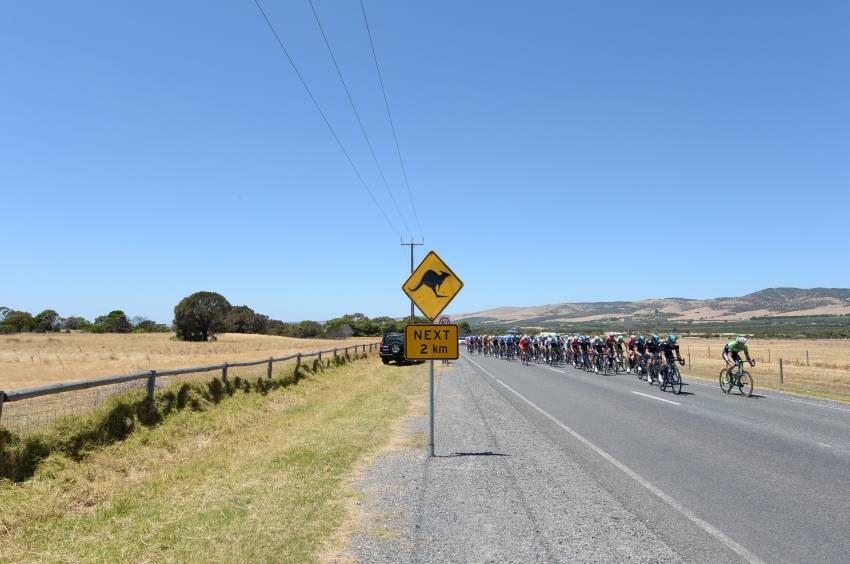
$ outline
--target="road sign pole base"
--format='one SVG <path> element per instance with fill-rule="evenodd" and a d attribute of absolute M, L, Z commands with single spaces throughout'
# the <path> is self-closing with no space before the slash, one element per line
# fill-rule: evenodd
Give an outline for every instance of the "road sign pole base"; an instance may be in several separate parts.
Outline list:
<path fill-rule="evenodd" d="M 429 457 L 435 457 L 434 425 L 434 361 L 430 359 L 429 364 Z"/>

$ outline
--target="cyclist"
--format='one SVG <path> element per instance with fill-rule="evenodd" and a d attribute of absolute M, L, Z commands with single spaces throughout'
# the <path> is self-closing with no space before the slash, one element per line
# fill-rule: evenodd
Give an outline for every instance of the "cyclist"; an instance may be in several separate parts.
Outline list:
<path fill-rule="evenodd" d="M 616 362 L 616 345 L 617 343 L 615 335 L 610 333 L 605 336 L 604 341 L 604 354 L 609 357 L 612 365 Z"/>
<path fill-rule="evenodd" d="M 635 369 L 636 354 L 637 352 L 636 348 L 638 341 L 638 337 L 635 335 L 631 335 L 626 339 L 627 367 L 627 373 L 630 374 L 633 369 Z"/>
<path fill-rule="evenodd" d="M 660 344 L 661 356 L 661 362 L 660 383 L 663 385 L 666 380 L 667 364 L 673 362 L 684 362 L 680 355 L 680 348 L 678 344 L 676 335 L 670 335 Z"/>
<path fill-rule="evenodd" d="M 580 339 L 579 346 L 581 355 L 581 359 L 582 365 L 586 366 L 589 361 L 588 357 L 590 348 L 590 338 L 587 336 L 581 336 Z"/>
<path fill-rule="evenodd" d="M 601 365 L 601 360 L 603 353 L 604 344 L 604 340 L 598 335 L 594 337 L 592 342 L 593 352 L 593 364 L 595 373 L 599 374 L 599 368 Z"/>
<path fill-rule="evenodd" d="M 755 366 L 755 361 L 750 357 L 748 349 L 746 336 L 738 336 L 736 340 L 728 342 L 724 347 L 722 357 L 727 364 L 727 372 L 731 375 L 733 370 L 737 363 L 741 361 L 740 354 L 742 350 L 751 366 Z"/>
<path fill-rule="evenodd" d="M 528 358 L 531 346 L 531 341 L 528 335 L 524 335 L 519 341 L 520 355 L 522 360 L 528 361 L 531 358 Z"/>
<path fill-rule="evenodd" d="M 647 366 L 647 380 L 650 385 L 653 383 L 652 370 L 653 365 L 659 361 L 660 351 L 660 338 L 658 334 L 653 333 L 647 343 L 646 349 L 650 356 Z"/>
<path fill-rule="evenodd" d="M 571 346 L 572 349 L 573 363 L 574 366 L 578 366 L 581 356 L 580 346 L 581 338 L 580 334 L 576 334 L 572 339 Z"/>
<path fill-rule="evenodd" d="M 622 334 L 617 337 L 616 342 L 614 346 L 615 357 L 621 368 L 622 366 L 624 355 L 625 338 Z"/>

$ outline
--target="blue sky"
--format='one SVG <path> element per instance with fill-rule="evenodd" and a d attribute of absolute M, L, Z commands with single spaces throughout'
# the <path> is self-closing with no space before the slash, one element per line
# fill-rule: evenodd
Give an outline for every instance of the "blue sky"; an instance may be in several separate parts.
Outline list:
<path fill-rule="evenodd" d="M 423 232 L 417 229 L 395 154 L 358 1 L 313 0 L 406 222 L 467 284 L 449 311 L 573 301 L 738 295 L 770 286 L 848 286 L 850 186 L 850 4 L 843 2 L 411 2 L 367 0 L 366 5 Z M 280 319 L 324 319 L 346 312 L 403 315 L 408 307 L 400 288 L 409 268 L 407 250 L 398 243 L 405 230 L 373 165 L 306 1 L 264 1 L 264 6 L 320 103 L 396 228 L 387 225 L 348 166 L 250 0 L 230 2 L 81 2 L 5 2 L 0 19 L 0 193 L 2 204 L 0 305 L 92 317 L 116 308 L 168 322 L 177 300 L 205 288 Z"/>

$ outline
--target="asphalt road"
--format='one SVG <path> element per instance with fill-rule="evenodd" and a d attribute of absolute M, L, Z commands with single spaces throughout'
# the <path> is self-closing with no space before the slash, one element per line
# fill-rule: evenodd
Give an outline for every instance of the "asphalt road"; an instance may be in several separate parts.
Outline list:
<path fill-rule="evenodd" d="M 664 393 L 631 375 L 601 376 L 564 366 L 554 369 L 544 365 L 522 366 L 519 361 L 506 361 L 463 353 L 461 362 L 466 363 L 555 443 L 579 460 L 584 470 L 685 558 L 704 561 L 706 553 L 717 555 L 716 559 L 773 562 L 850 562 L 850 405 L 758 391 L 758 367 L 752 370 L 757 388 L 752 398 L 721 394 L 717 384 L 689 379 L 685 371 L 683 394 Z"/>

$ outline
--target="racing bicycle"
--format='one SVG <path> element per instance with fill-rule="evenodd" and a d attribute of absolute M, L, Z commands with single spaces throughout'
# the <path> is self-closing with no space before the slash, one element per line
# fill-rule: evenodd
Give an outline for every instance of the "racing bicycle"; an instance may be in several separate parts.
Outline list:
<path fill-rule="evenodd" d="M 735 361 L 737 366 L 730 373 L 726 367 L 720 371 L 719 382 L 721 390 L 728 395 L 734 386 L 738 388 L 742 396 L 751 397 L 753 390 L 753 379 L 749 372 L 743 369 L 744 361 L 739 359 Z M 751 360 L 751 366 L 755 366 L 755 361 Z"/>

